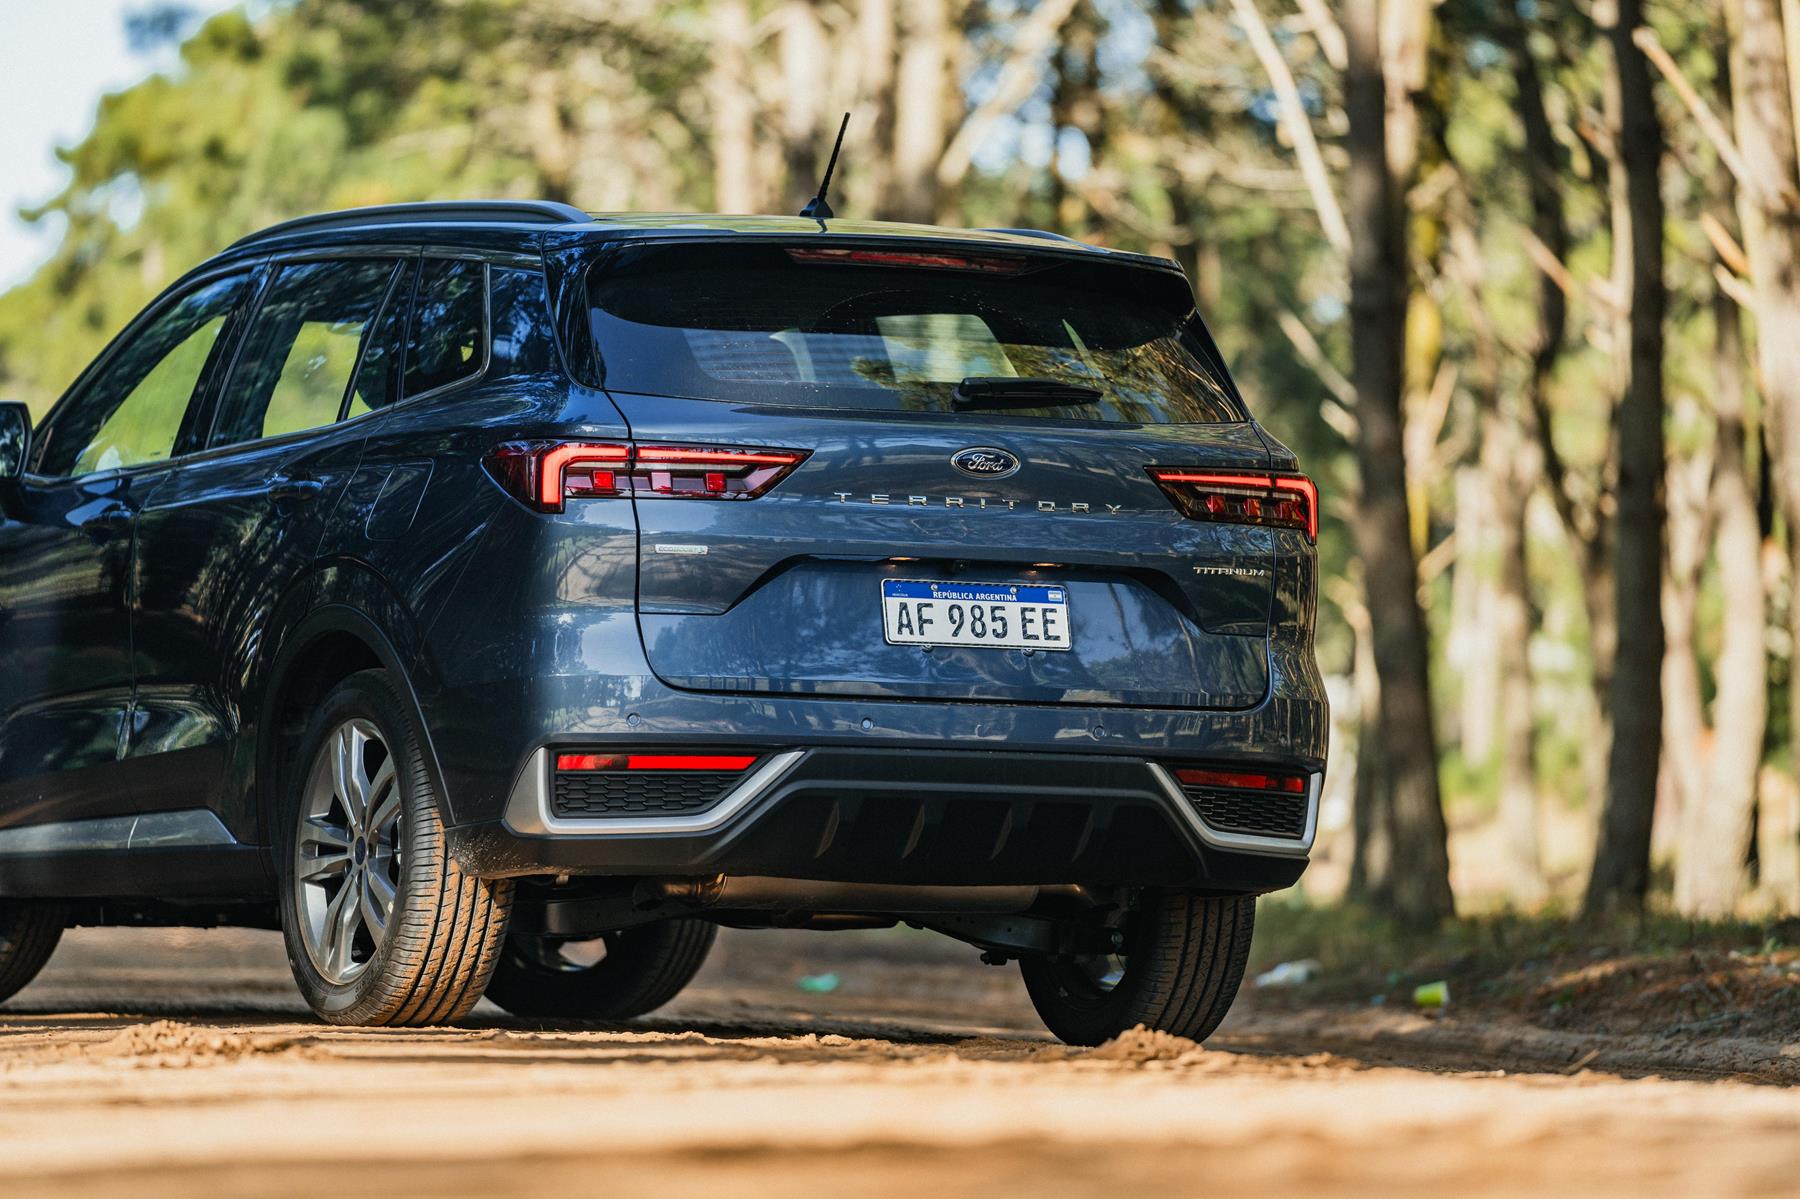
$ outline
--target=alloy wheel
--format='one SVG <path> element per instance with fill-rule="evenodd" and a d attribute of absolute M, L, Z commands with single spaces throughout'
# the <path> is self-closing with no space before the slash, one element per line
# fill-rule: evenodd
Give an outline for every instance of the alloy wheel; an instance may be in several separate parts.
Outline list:
<path fill-rule="evenodd" d="M 393 754 L 377 727 L 367 719 L 353 718 L 342 722 L 325 738 L 313 762 L 300 807 L 292 877 L 303 944 L 314 968 L 330 983 L 342 986 L 359 976 L 386 941 L 393 923 L 402 867 L 401 820 L 403 809 Z"/>

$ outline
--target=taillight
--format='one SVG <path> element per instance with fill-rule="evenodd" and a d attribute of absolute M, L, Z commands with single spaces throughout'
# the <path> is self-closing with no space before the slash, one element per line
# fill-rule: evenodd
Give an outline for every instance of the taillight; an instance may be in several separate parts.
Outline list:
<path fill-rule="evenodd" d="M 1183 767 L 1173 770 L 1177 780 L 1185 786 L 1303 794 L 1307 789 L 1308 781 L 1304 776 L 1243 771 L 1229 771 L 1212 769 Z"/>
<path fill-rule="evenodd" d="M 560 772 L 676 771 L 742 773 L 758 760 L 754 754 L 704 753 L 626 753 L 561 753 L 556 756 L 556 769 Z"/>
<path fill-rule="evenodd" d="M 1149 467 L 1149 472 L 1179 509 L 1189 519 L 1293 528 L 1305 532 L 1309 540 L 1316 541 L 1318 526 L 1318 499 L 1316 485 L 1305 475 L 1226 471 L 1199 468 Z"/>
<path fill-rule="evenodd" d="M 515 497 L 539 511 L 561 512 L 566 499 L 632 495 L 641 498 L 716 499 L 753 499 L 767 492 L 806 458 L 808 452 L 795 450 L 572 442 L 508 442 L 494 448 L 484 460 L 490 475 Z"/>

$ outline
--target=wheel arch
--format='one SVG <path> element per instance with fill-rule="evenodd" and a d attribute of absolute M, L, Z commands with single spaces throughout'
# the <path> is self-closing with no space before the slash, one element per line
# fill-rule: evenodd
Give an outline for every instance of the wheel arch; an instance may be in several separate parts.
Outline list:
<path fill-rule="evenodd" d="M 443 821 L 451 820 L 443 776 L 415 684 L 416 653 L 409 652 L 404 623 L 379 619 L 362 605 L 347 599 L 326 599 L 309 608 L 284 635 L 267 672 L 260 702 L 255 770 L 257 779 L 268 784 L 255 787 L 259 841 L 274 846 L 272 817 L 279 807 L 278 798 L 289 780 L 311 712 L 339 682 L 362 669 L 383 669 L 395 680 L 403 702 L 421 737 L 425 763 Z"/>

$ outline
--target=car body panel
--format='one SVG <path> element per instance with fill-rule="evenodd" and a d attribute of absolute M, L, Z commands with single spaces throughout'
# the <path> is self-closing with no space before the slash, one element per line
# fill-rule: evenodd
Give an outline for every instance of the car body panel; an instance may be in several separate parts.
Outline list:
<path fill-rule="evenodd" d="M 669 684 L 692 690 L 1243 709 L 1259 702 L 1267 690 L 1267 634 L 1274 542 L 1270 529 L 1186 521 L 1144 470 L 1153 462 L 1267 468 L 1267 448 L 1250 425 L 1142 427 L 949 416 L 895 420 L 890 413 L 795 412 L 706 401 L 614 394 L 640 443 L 691 440 L 695 429 L 723 445 L 799 448 L 811 456 L 765 497 L 733 503 L 638 499 L 640 618 L 652 667 Z M 887 645 L 878 600 L 884 578 L 1054 584 L 1067 587 L 1074 648 L 1056 652 Z M 975 445 L 1000 447 L 1021 459 L 1021 469 L 1002 479 L 972 478 L 953 467 L 952 456 Z"/>
<path fill-rule="evenodd" d="M 71 480 L 24 480 L 2 485 L 9 494 L 0 497 L 0 669 L 6 701 L 0 713 L 0 827 L 55 818 L 89 818 L 135 811 L 135 802 L 118 759 L 131 704 L 132 674 L 126 585 L 131 551 L 130 521 L 141 486 L 132 477 L 114 473 Z"/>

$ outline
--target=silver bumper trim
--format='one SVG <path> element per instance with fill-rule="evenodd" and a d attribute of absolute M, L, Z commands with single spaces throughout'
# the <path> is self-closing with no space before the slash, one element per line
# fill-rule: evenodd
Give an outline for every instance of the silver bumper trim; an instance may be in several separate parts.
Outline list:
<path fill-rule="evenodd" d="M 603 836 L 638 834 L 674 835 L 709 832 L 723 825 L 755 800 L 806 755 L 804 749 L 775 753 L 746 776 L 709 810 L 689 816 L 615 819 L 611 818 L 570 819 L 556 816 L 551 809 L 550 749 L 541 747 L 530 756 L 511 790 L 504 818 L 505 827 L 516 835 Z"/>
<path fill-rule="evenodd" d="M 1251 834 L 1234 833 L 1214 829 L 1204 821 L 1170 772 L 1159 763 L 1151 762 L 1148 766 L 1180 815 L 1206 844 L 1222 849 L 1285 856 L 1307 856 L 1315 840 L 1323 772 L 1311 773 L 1308 789 L 1306 822 L 1302 837 L 1298 840 Z"/>

